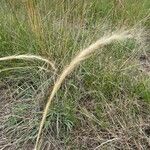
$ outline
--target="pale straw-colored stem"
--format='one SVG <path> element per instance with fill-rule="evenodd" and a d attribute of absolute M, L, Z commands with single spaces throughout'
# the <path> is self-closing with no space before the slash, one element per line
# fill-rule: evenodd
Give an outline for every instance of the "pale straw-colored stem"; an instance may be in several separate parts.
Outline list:
<path fill-rule="evenodd" d="M 38 148 L 39 141 L 42 131 L 47 115 L 49 108 L 51 104 L 52 100 L 59 89 L 62 83 L 66 77 L 68 75 L 73 71 L 75 67 L 77 67 L 80 63 L 82 61 L 85 59 L 97 49 L 109 44 L 115 41 L 119 41 L 124 40 L 129 38 L 133 38 L 133 36 L 127 31 L 123 32 L 118 32 L 114 34 L 107 36 L 104 37 L 100 39 L 93 44 L 91 44 L 88 48 L 84 49 L 73 59 L 72 60 L 69 65 L 65 67 L 61 74 L 58 78 L 53 88 L 49 98 L 48 99 L 46 106 L 44 110 L 42 119 L 40 124 L 39 131 L 37 137 L 35 146 L 35 150 L 39 149 Z"/>
<path fill-rule="evenodd" d="M 52 62 L 47 59 L 44 58 L 40 56 L 32 55 L 14 55 L 12 56 L 1 57 L 0 60 L 0 61 L 4 61 L 17 59 L 26 60 L 30 60 L 28 61 L 33 60 L 39 60 L 44 62 L 50 65 L 51 65 L 51 67 L 55 70 L 56 70 L 55 66 Z"/>

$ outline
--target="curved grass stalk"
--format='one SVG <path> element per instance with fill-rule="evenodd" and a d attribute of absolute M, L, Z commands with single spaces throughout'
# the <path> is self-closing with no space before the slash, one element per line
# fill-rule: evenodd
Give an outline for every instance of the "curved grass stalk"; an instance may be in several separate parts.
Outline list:
<path fill-rule="evenodd" d="M 83 60 L 87 59 L 87 55 L 88 56 L 94 52 L 99 48 L 101 48 L 111 43 L 116 41 L 120 41 L 125 40 L 131 38 L 135 38 L 129 31 L 125 31 L 123 32 L 118 32 L 108 36 L 105 36 L 100 39 L 85 49 L 84 49 L 75 56 L 72 60 L 68 66 L 66 66 L 56 81 L 56 82 L 53 87 L 52 91 L 48 99 L 46 106 L 44 110 L 42 119 L 39 127 L 39 131 L 37 137 L 35 146 L 34 150 L 37 150 L 39 145 L 38 146 L 40 138 L 42 131 L 46 118 L 49 108 L 53 99 L 55 95 L 59 89 L 62 83 L 65 79 Z"/>
<path fill-rule="evenodd" d="M 0 61 L 4 61 L 17 59 L 26 60 L 30 60 L 28 61 L 33 60 L 39 60 L 44 62 L 50 65 L 53 69 L 54 70 L 56 71 L 55 65 L 50 61 L 49 60 L 44 58 L 40 56 L 32 55 L 14 55 L 10 56 L 2 57 L 1 56 Z"/>

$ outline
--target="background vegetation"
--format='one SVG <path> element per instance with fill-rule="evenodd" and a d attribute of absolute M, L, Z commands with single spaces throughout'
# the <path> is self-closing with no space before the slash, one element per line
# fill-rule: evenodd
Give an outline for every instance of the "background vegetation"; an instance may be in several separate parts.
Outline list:
<path fill-rule="evenodd" d="M 149 47 L 149 31 L 150 27 L 149 20 L 150 0 L 50 0 L 1 0 L 0 5 L 0 57 L 23 54 L 32 54 L 42 56 L 55 63 L 57 73 L 48 65 L 38 61 L 13 60 L 5 62 L 0 62 L 0 149 L 33 149 L 44 107 L 48 96 L 56 79 L 64 67 L 69 63 L 76 53 L 107 33 L 123 28 L 136 28 L 143 29 L 143 42 L 137 45 L 134 40 L 128 40 L 122 43 L 117 42 L 106 47 L 86 61 L 69 76 L 57 94 L 52 104 L 45 124 L 42 141 L 41 149 L 69 149 L 85 150 L 108 149 L 139 149 L 146 150 L 150 148 L 150 118 L 149 114 L 150 110 L 150 80 L 149 76 L 150 72 Z"/>

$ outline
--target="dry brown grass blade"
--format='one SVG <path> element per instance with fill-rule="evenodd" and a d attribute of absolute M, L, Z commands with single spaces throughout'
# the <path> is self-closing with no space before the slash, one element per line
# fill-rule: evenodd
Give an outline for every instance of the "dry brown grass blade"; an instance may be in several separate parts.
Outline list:
<path fill-rule="evenodd" d="M 36 6 L 36 1 L 34 0 L 27 0 L 25 3 L 26 8 L 28 17 L 29 18 L 28 22 L 29 20 L 29 24 L 33 33 L 38 37 L 36 38 L 43 39 L 43 30 L 41 21 L 41 17 L 38 9 Z"/>
<path fill-rule="evenodd" d="M 43 113 L 42 121 L 41 121 L 38 134 L 37 137 L 35 146 L 35 150 L 39 149 L 38 148 L 39 141 L 42 131 L 46 118 L 49 108 L 51 104 L 52 100 L 59 89 L 62 83 L 66 77 L 68 75 L 73 71 L 75 67 L 76 67 L 84 60 L 97 49 L 116 41 L 119 41 L 124 40 L 130 38 L 134 38 L 134 37 L 129 31 L 126 31 L 122 32 L 118 32 L 108 36 L 105 36 L 97 41 L 93 44 L 92 44 L 87 48 L 83 50 L 73 59 L 72 60 L 69 65 L 65 67 L 61 74 L 58 78 L 54 86 L 49 98 L 48 99 L 45 109 Z"/>
<path fill-rule="evenodd" d="M 41 55 L 45 56 L 47 55 L 46 51 L 43 51 L 43 49 L 47 49 L 48 48 L 46 44 L 45 37 L 44 26 L 42 22 L 42 15 L 40 11 L 40 7 L 39 9 L 38 4 L 36 0 L 26 0 L 24 3 L 24 4 L 28 18 L 28 23 L 30 28 L 32 32 L 35 36 L 36 41 L 40 48 L 40 52 L 39 50 L 40 54 L 43 54 Z"/>
<path fill-rule="evenodd" d="M 14 55 L 12 56 L 1 57 L 0 60 L 0 61 L 4 61 L 17 59 L 26 60 L 39 60 L 44 62 L 50 65 L 51 65 L 52 68 L 56 71 L 55 65 L 50 61 L 49 60 L 44 58 L 40 56 L 32 55 Z"/>

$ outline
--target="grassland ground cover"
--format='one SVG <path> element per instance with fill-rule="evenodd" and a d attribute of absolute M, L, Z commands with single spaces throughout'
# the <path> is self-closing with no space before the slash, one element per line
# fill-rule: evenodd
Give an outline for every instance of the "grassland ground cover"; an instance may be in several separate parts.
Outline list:
<path fill-rule="evenodd" d="M 90 53 L 90 57 L 84 56 L 84 61 L 67 76 L 56 93 L 48 110 L 40 136 L 38 143 L 38 149 L 43 150 L 107 150 L 111 149 L 118 150 L 126 149 L 141 150 L 146 150 L 150 148 L 150 54 L 149 45 L 150 39 L 149 35 L 150 31 L 150 0 L 54 0 L 1 0 L 0 5 L 0 149 L 5 150 L 27 150 L 34 149 L 42 117 L 43 112 L 53 88 L 65 67 L 68 66 L 75 56 L 80 52 L 99 39 L 108 35 L 113 36 L 116 31 L 122 31 L 118 35 L 122 34 L 123 31 L 130 31 L 133 37 L 121 40 L 114 41 L 98 48 L 96 52 Z"/>

